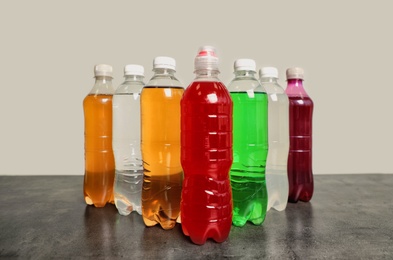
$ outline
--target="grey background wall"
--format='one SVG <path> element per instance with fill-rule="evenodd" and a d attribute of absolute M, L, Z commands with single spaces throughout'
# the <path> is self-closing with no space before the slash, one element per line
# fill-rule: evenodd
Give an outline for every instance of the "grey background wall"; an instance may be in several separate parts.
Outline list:
<path fill-rule="evenodd" d="M 183 1 L 179 0 L 157 1 L 35 1 L 1 1 L 0 6 L 0 73 L 1 77 L 0 126 L 0 175 L 46 175 L 50 174 L 69 175 L 84 174 L 83 125 L 82 101 L 93 85 L 93 66 L 98 63 L 112 64 L 114 68 L 114 85 L 118 86 L 122 81 L 123 68 L 126 64 L 135 63 L 143 65 L 146 71 L 146 82 L 152 75 L 152 60 L 157 55 L 173 56 L 177 62 L 177 75 L 186 87 L 193 78 L 193 59 L 199 46 L 207 44 L 216 46 L 220 57 L 222 82 L 228 83 L 232 77 L 233 61 L 238 58 L 251 58 L 256 60 L 258 68 L 265 66 L 275 66 L 279 69 L 281 85 L 285 86 L 285 69 L 292 66 L 302 66 L 306 73 L 305 87 L 315 103 L 314 120 L 314 174 L 356 173 L 393 173 L 392 150 L 393 145 L 392 106 L 393 87 L 391 83 L 393 52 L 393 40 L 392 33 L 393 17 L 391 13 L 393 5 L 390 1 L 280 1 Z"/>

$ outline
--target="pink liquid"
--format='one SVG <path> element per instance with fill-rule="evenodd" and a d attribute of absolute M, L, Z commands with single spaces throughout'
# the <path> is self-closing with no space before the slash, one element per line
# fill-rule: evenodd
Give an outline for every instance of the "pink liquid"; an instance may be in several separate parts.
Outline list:
<path fill-rule="evenodd" d="M 313 182 L 312 161 L 312 128 L 313 102 L 303 89 L 301 80 L 293 79 L 288 80 L 288 87 L 286 91 L 289 99 L 289 119 L 290 141 L 290 146 L 288 160 L 288 171 L 289 191 L 288 202 L 296 202 L 299 200 L 307 202 L 311 200 L 314 188 Z M 296 95 L 296 90 L 298 87 L 298 92 Z"/>
<path fill-rule="evenodd" d="M 184 173 L 181 208 L 181 218 L 183 233 L 191 238 L 195 244 L 204 244 L 209 237 L 218 242 L 226 241 L 230 231 L 232 220 L 232 199 L 229 172 L 232 162 L 232 113 L 233 105 L 229 93 L 221 82 L 197 81 L 192 83 L 185 91 L 181 103 L 181 161 Z"/>

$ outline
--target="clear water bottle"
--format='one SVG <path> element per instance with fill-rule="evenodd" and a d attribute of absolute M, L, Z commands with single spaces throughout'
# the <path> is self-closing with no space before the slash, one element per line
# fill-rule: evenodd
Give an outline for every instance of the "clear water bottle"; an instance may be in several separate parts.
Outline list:
<path fill-rule="evenodd" d="M 205 46 L 200 49 L 195 59 L 195 68 L 196 78 L 185 91 L 181 103 L 181 161 L 185 174 L 182 194 L 181 213 L 182 231 L 196 244 L 204 244 L 207 239 L 211 238 L 217 242 L 222 242 L 226 240 L 230 231 L 232 219 L 232 199 L 229 172 L 232 161 L 232 113 L 233 105 L 228 91 L 225 86 L 218 78 L 219 71 L 218 66 L 218 60 L 214 48 L 209 46 Z"/>
<path fill-rule="evenodd" d="M 112 140 L 115 162 L 114 200 L 120 215 L 129 215 L 133 210 L 141 214 L 141 194 L 143 174 L 143 169 L 142 158 L 140 148 L 140 94 L 144 84 L 143 80 L 144 76 L 144 70 L 143 66 L 137 65 L 127 65 L 124 69 L 125 80 L 117 89 L 113 97 L 113 140 Z"/>
<path fill-rule="evenodd" d="M 312 129 L 313 109 L 314 105 L 312 100 L 308 95 L 303 86 L 304 70 L 301 68 L 296 67 L 287 69 L 287 86 L 286 91 L 289 101 L 289 128 L 290 144 L 288 160 L 288 171 L 289 191 L 288 202 L 296 202 L 299 200 L 306 202 L 310 201 L 312 197 L 314 188 L 312 166 Z"/>
<path fill-rule="evenodd" d="M 113 204 L 113 188 L 115 169 L 115 165 L 112 147 L 112 99 L 114 91 L 112 84 L 112 66 L 104 64 L 95 65 L 94 71 L 95 75 L 95 83 L 89 94 L 85 98 L 83 102 L 84 116 L 85 144 L 85 164 L 84 187 L 84 192 L 85 202 L 89 205 L 93 205 L 97 207 L 104 207 L 108 202 Z"/>
<path fill-rule="evenodd" d="M 269 147 L 266 168 L 266 182 L 268 194 L 268 202 L 267 211 L 271 208 L 281 211 L 286 208 L 288 199 L 288 183 L 287 166 L 289 147 L 289 107 L 288 98 L 283 88 L 278 83 L 278 70 L 273 67 L 264 67 L 259 70 L 260 82 L 262 86 L 266 91 L 268 96 L 268 117 Z"/>
<path fill-rule="evenodd" d="M 248 220 L 255 225 L 261 225 L 266 217 L 267 199 L 267 194 L 265 178 L 265 168 L 268 149 L 268 100 L 266 92 L 255 77 L 256 71 L 256 65 L 254 60 L 248 59 L 239 59 L 234 62 L 235 77 L 228 86 L 233 103 L 233 162 L 230 173 L 233 199 L 233 224 L 236 226 L 244 226 Z"/>
<path fill-rule="evenodd" d="M 174 59 L 169 57 L 156 57 L 153 62 L 153 67 L 154 75 L 142 90 L 141 97 L 141 146 L 144 169 L 142 196 L 142 214 L 144 222 L 146 226 L 153 226 L 159 223 L 163 229 L 170 229 L 174 227 L 180 212 L 180 203 L 183 178 L 183 172 L 180 161 L 180 101 L 184 91 L 182 85 L 175 76 L 176 63 Z"/>

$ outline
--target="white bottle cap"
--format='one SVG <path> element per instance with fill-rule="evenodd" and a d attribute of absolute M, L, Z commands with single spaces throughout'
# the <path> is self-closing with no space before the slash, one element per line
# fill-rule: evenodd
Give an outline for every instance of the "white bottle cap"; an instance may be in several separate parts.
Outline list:
<path fill-rule="evenodd" d="M 140 65 L 133 64 L 129 64 L 125 66 L 124 71 L 124 75 L 135 75 L 144 76 L 144 67 Z"/>
<path fill-rule="evenodd" d="M 153 61 L 153 69 L 158 68 L 170 69 L 175 70 L 176 68 L 176 63 L 175 59 L 174 59 L 170 57 L 158 56 L 160 57 L 156 57 Z"/>
<path fill-rule="evenodd" d="M 234 63 L 234 70 L 237 71 L 247 70 L 248 71 L 256 71 L 256 64 L 254 60 L 250 59 L 237 59 Z"/>
<path fill-rule="evenodd" d="M 214 47 L 212 46 L 203 46 L 199 48 L 197 56 L 195 57 L 194 64 L 195 71 L 203 69 L 215 70 L 218 71 L 218 58 L 216 55 L 216 51 Z"/>
<path fill-rule="evenodd" d="M 259 74 L 260 78 L 278 78 L 278 72 L 277 68 L 273 67 L 264 67 L 259 70 Z"/>
<path fill-rule="evenodd" d="M 113 77 L 113 70 L 112 66 L 105 64 L 96 64 L 94 68 L 94 72 L 95 76 L 104 76 Z"/>
<path fill-rule="evenodd" d="M 303 81 L 304 75 L 304 70 L 302 68 L 298 67 L 294 67 L 292 68 L 288 68 L 286 72 L 287 79 L 302 79 Z"/>

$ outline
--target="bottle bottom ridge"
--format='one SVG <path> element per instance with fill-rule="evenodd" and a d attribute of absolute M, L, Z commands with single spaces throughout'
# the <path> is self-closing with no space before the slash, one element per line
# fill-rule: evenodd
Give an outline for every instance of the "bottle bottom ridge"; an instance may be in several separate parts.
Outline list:
<path fill-rule="evenodd" d="M 260 174 L 253 176 L 249 176 L 237 175 L 231 171 L 231 180 L 233 199 L 233 224 L 240 227 L 245 225 L 247 221 L 251 222 L 255 225 L 261 225 L 265 219 L 267 208 L 267 192 L 264 175 L 261 178 Z"/>
<path fill-rule="evenodd" d="M 132 211 L 136 211 L 140 215 L 142 214 L 141 203 L 141 196 L 143 176 L 143 169 L 138 170 L 128 170 L 124 171 L 116 170 L 114 190 L 114 196 L 116 208 L 117 208 L 120 215 L 129 215 Z"/>
<path fill-rule="evenodd" d="M 143 179 L 142 200 L 142 212 L 143 220 L 146 226 L 153 226 L 159 223 L 163 229 L 172 229 L 176 224 L 177 219 L 180 213 L 180 202 L 183 176 L 183 172 L 178 172 L 178 173 L 167 175 L 149 176 L 145 174 Z"/>

